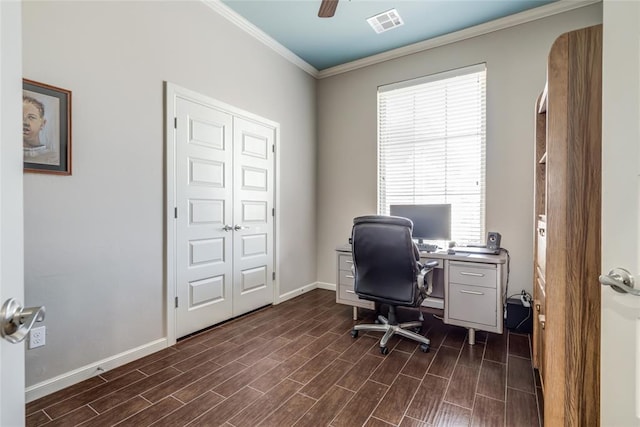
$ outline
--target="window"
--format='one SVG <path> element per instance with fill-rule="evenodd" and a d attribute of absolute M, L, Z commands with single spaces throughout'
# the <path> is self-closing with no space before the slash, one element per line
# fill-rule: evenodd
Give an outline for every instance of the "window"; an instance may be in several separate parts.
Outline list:
<path fill-rule="evenodd" d="M 486 67 L 482 64 L 399 83 L 383 86 L 378 89 L 378 212 L 385 215 L 389 213 L 389 206 L 393 204 L 433 204 L 448 203 L 452 205 L 451 231 L 452 239 L 458 243 L 479 242 L 484 241 L 485 217 Z"/>

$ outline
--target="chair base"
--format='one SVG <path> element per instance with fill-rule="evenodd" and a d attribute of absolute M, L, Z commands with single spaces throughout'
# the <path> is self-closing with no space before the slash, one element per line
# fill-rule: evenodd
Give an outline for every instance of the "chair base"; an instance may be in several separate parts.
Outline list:
<path fill-rule="evenodd" d="M 413 328 L 421 328 L 423 322 L 419 321 L 408 322 L 397 324 L 393 324 L 385 317 L 379 314 L 378 318 L 379 324 L 359 324 L 354 326 L 351 333 L 354 338 L 358 336 L 358 331 L 373 331 L 384 332 L 384 334 L 380 341 L 381 354 L 388 354 L 387 344 L 390 338 L 395 334 L 411 339 L 420 343 L 422 351 L 427 352 L 429 349 L 430 343 L 429 339 L 417 333 L 407 330 Z M 390 319 L 396 316 L 390 315 Z"/>

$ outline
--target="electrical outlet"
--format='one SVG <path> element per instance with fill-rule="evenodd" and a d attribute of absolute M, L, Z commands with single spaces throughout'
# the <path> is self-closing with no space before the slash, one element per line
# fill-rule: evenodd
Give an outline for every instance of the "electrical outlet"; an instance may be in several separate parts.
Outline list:
<path fill-rule="evenodd" d="M 46 336 L 46 326 L 41 326 L 32 328 L 29 334 L 29 349 L 33 349 L 39 347 L 44 346 L 46 342 L 45 336 Z"/>

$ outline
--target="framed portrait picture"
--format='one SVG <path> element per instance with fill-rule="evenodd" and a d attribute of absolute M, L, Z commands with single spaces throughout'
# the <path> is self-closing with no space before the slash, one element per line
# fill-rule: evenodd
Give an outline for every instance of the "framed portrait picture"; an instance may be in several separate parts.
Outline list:
<path fill-rule="evenodd" d="M 72 171 L 71 154 L 71 91 L 26 79 L 23 79 L 23 151 L 24 171 L 28 172 L 70 175 Z"/>

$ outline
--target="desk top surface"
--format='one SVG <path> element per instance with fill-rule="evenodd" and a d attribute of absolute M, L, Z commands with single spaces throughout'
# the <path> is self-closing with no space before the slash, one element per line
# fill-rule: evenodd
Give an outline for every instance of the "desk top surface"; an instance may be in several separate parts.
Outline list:
<path fill-rule="evenodd" d="M 507 252 L 505 249 L 501 249 L 500 253 L 495 255 L 489 254 L 461 253 L 449 254 L 446 249 L 434 252 L 420 252 L 420 259 L 444 259 L 453 261 L 474 262 L 482 263 L 503 264 L 507 262 Z M 346 244 L 337 247 L 335 251 L 347 253 L 351 253 L 351 244 Z"/>

